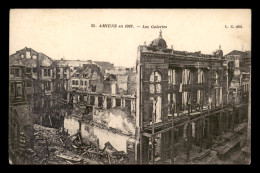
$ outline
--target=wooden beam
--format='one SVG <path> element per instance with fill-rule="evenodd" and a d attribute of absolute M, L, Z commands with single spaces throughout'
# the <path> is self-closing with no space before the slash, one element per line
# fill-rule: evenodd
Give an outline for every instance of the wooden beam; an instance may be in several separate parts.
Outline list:
<path fill-rule="evenodd" d="M 172 112 L 172 125 L 171 138 L 172 138 L 171 143 L 171 164 L 175 163 L 174 162 L 174 110 L 172 110 L 173 114 Z"/>
<path fill-rule="evenodd" d="M 151 138 L 152 136 L 152 135 L 148 133 L 144 133 L 141 135 Z"/>
<path fill-rule="evenodd" d="M 222 105 L 222 110 L 219 115 L 219 129 L 220 137 L 220 141 L 222 141 L 222 130 L 223 132 L 222 127 L 222 121 L 223 107 L 223 102 Z"/>
<path fill-rule="evenodd" d="M 151 152 L 151 160 L 153 165 L 154 163 L 155 158 L 154 160 L 155 157 L 155 153 L 154 151 L 155 145 L 154 147 L 155 140 L 154 142 L 154 137 L 152 137 L 151 140 L 152 145 Z M 149 147 L 148 146 L 148 148 L 149 148 Z M 149 149 L 148 150 L 149 152 Z"/>

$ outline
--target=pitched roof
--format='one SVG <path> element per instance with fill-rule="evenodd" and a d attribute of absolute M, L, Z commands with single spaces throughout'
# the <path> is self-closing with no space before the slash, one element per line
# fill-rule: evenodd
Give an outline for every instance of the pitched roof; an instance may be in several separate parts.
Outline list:
<path fill-rule="evenodd" d="M 27 67 L 32 68 L 36 68 L 37 66 L 37 59 L 32 58 L 25 58 L 27 57 L 22 58 L 21 55 L 22 53 L 23 55 L 25 51 L 29 51 L 34 54 L 32 55 L 37 55 L 38 57 L 40 66 L 51 66 L 53 64 L 53 60 L 49 57 L 46 55 L 42 53 L 39 53 L 34 50 L 30 48 L 26 48 L 25 46 L 25 48 L 20 50 L 13 54 L 9 56 L 9 65 L 22 65 L 22 64 Z"/>
<path fill-rule="evenodd" d="M 229 55 L 239 55 L 244 57 L 248 57 L 246 56 L 251 55 L 251 52 L 250 51 L 244 52 L 236 50 L 231 51 L 230 53 L 226 54 L 226 56 Z"/>
<path fill-rule="evenodd" d="M 49 57 L 42 53 L 38 53 L 38 58 L 40 66 L 51 66 L 53 64 L 53 60 Z"/>
<path fill-rule="evenodd" d="M 35 59 L 28 59 L 24 58 L 20 60 L 22 60 L 22 61 L 25 66 L 25 67 L 32 68 L 36 68 L 37 66 L 37 60 Z"/>
<path fill-rule="evenodd" d="M 9 66 L 24 66 L 24 64 L 21 59 L 16 57 L 17 56 L 10 56 L 9 59 Z"/>
<path fill-rule="evenodd" d="M 106 70 L 108 70 L 114 68 L 114 64 L 112 64 L 109 62 L 95 61 L 93 61 L 94 63 Z"/>

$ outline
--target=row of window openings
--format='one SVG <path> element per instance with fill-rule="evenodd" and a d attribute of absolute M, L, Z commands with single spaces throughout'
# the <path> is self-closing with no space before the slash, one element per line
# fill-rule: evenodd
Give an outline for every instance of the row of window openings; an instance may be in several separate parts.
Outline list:
<path fill-rule="evenodd" d="M 21 73 L 20 69 L 12 69 L 14 68 L 10 69 L 10 75 L 13 75 L 15 77 L 21 77 Z"/>
<path fill-rule="evenodd" d="M 51 90 L 51 82 L 49 81 L 47 81 L 45 87 L 46 90 Z M 32 87 L 32 82 L 30 81 L 26 81 L 26 87 Z"/>
<path fill-rule="evenodd" d="M 152 73 L 150 77 L 150 93 L 161 93 L 161 84 L 157 82 L 161 82 L 161 75 L 156 71 Z M 182 75 L 182 84 L 191 84 L 191 74 L 190 70 L 186 69 L 184 69 Z M 176 75 L 175 70 L 169 69 L 168 72 L 168 81 L 169 83 L 174 85 L 177 84 L 176 79 Z M 199 69 L 198 72 L 198 83 L 204 83 L 204 75 L 203 71 Z M 215 73 L 216 84 L 218 84 L 218 81 L 219 77 L 217 73 Z"/>
<path fill-rule="evenodd" d="M 125 103 L 125 107 L 128 109 L 126 110 L 131 110 L 131 100 L 127 100 L 126 98 Z M 112 107 L 112 100 L 111 98 L 107 98 L 107 109 L 113 108 Z M 103 105 L 103 101 L 104 101 L 102 97 L 98 97 L 98 107 L 102 107 Z M 95 97 L 91 96 L 90 97 L 90 105 L 94 105 L 95 101 Z M 122 106 L 121 103 L 121 99 L 115 99 L 116 103 L 115 106 Z M 81 101 L 85 100 L 85 101 L 87 100 L 87 96 L 84 97 L 86 98 L 80 98 L 80 96 L 78 101 L 80 101 L 81 99 Z"/>
<path fill-rule="evenodd" d="M 72 80 L 72 85 L 79 85 L 79 81 L 77 80 Z M 87 81 L 80 81 L 80 85 L 86 85 L 87 87 Z"/>
<path fill-rule="evenodd" d="M 20 70 L 21 69 L 11 69 L 10 72 L 10 74 L 15 76 L 16 77 L 21 77 Z M 26 68 L 26 73 L 31 73 L 32 70 L 34 74 L 35 73 L 37 72 L 37 68 Z M 44 76 L 51 76 L 51 69 L 44 69 Z"/>
<path fill-rule="evenodd" d="M 184 69 L 182 73 L 182 83 L 185 84 L 190 84 L 191 82 L 191 74 L 190 70 L 186 69 Z M 168 82 L 173 84 L 177 84 L 176 80 L 177 76 L 176 78 L 176 74 L 175 70 L 171 69 L 169 69 L 168 72 Z M 200 83 L 204 83 L 204 74 L 202 70 L 200 69 L 198 69 L 198 81 L 196 82 Z M 151 82 L 151 77 L 150 80 Z M 158 82 L 160 82 L 159 80 Z"/>
<path fill-rule="evenodd" d="M 26 72 L 29 73 L 31 73 L 33 70 L 33 73 L 36 73 L 37 72 L 37 68 L 26 68 Z M 57 73 L 61 72 L 60 71 L 60 69 L 57 69 Z M 44 70 L 48 70 L 50 69 L 46 69 Z"/>
<path fill-rule="evenodd" d="M 161 122 L 161 110 L 162 112 L 161 106 L 162 108 L 162 103 L 161 96 L 156 97 L 158 98 L 150 97 L 150 99 L 152 102 L 152 106 L 151 113 L 154 114 L 154 122 Z M 173 109 L 176 114 L 176 94 L 168 94 L 168 114 L 172 114 L 173 112 L 172 113 Z M 216 106 L 219 106 L 222 101 L 222 89 L 216 89 L 215 93 L 216 95 Z M 198 89 L 197 94 L 196 104 L 200 105 L 203 100 L 204 94 L 204 92 Z M 188 93 L 187 92 L 183 92 L 182 95 L 182 107 L 183 109 L 186 105 L 187 107 L 188 99 Z"/>
<path fill-rule="evenodd" d="M 37 72 L 37 68 L 26 68 L 26 73 L 31 73 L 33 70 L 33 73 L 36 73 Z M 51 76 L 51 69 L 44 69 L 44 76 Z"/>

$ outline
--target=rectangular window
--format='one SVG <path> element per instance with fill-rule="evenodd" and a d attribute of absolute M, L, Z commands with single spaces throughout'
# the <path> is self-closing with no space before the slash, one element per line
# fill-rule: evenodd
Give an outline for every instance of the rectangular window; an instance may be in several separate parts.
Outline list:
<path fill-rule="evenodd" d="M 51 69 L 48 69 L 48 76 L 51 76 Z"/>
<path fill-rule="evenodd" d="M 102 107 L 103 105 L 103 97 L 98 97 L 98 107 Z"/>
<path fill-rule="evenodd" d="M 129 99 L 125 99 L 125 106 L 127 111 L 131 112 L 131 100 Z"/>
<path fill-rule="evenodd" d="M 72 85 L 75 85 L 75 81 L 73 79 L 72 81 Z"/>
<path fill-rule="evenodd" d="M 121 99 L 116 99 L 116 106 L 121 106 Z"/>
<path fill-rule="evenodd" d="M 31 73 L 31 68 L 26 68 L 26 73 Z"/>
<path fill-rule="evenodd" d="M 27 88 L 28 87 L 32 87 L 32 83 L 29 79 L 26 83 Z"/>
<path fill-rule="evenodd" d="M 27 101 L 30 101 L 31 99 L 31 95 L 29 94 L 27 94 Z"/>
<path fill-rule="evenodd" d="M 74 81 L 76 82 L 75 86 L 76 85 L 80 84 L 78 82 L 78 80 Z"/>
<path fill-rule="evenodd" d="M 20 69 L 15 69 L 15 77 L 20 77 Z"/>
<path fill-rule="evenodd" d="M 87 81 L 85 81 L 85 85 L 87 86 Z"/>
<path fill-rule="evenodd" d="M 107 98 L 107 109 L 110 109 L 112 107 L 111 98 Z"/>
<path fill-rule="evenodd" d="M 33 68 L 33 73 L 36 73 L 37 72 L 37 68 Z"/>
<path fill-rule="evenodd" d="M 22 96 L 22 84 L 18 84 L 16 85 L 17 91 L 17 96 L 20 97 Z"/>
<path fill-rule="evenodd" d="M 12 67 L 10 70 L 10 74 L 14 75 L 14 69 Z"/>
<path fill-rule="evenodd" d="M 58 69 L 57 67 L 57 73 L 61 72 L 60 71 L 59 67 Z"/>
<path fill-rule="evenodd" d="M 26 58 L 29 58 L 27 59 L 31 58 L 31 55 L 29 51 L 26 51 Z"/>
<path fill-rule="evenodd" d="M 94 105 L 95 101 L 95 97 L 94 96 L 90 96 L 90 105 Z"/>
<path fill-rule="evenodd" d="M 11 83 L 11 96 L 15 96 L 15 84 L 13 83 Z"/>
<path fill-rule="evenodd" d="M 44 76 L 47 76 L 47 69 L 44 69 Z"/>
<path fill-rule="evenodd" d="M 81 85 L 83 85 L 83 81 L 81 79 L 80 84 Z"/>
<path fill-rule="evenodd" d="M 51 90 L 51 83 L 52 82 L 48 81 L 46 83 L 46 89 L 47 91 Z"/>

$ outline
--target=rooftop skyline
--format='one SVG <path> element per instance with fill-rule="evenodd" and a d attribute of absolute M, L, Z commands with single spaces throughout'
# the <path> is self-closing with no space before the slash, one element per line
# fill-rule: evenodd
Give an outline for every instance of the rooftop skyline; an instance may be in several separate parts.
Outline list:
<path fill-rule="evenodd" d="M 139 10 L 135 9 L 120 9 L 122 10 L 111 9 L 107 10 L 103 9 L 59 9 L 15 9 L 10 11 L 10 55 L 23 48 L 27 47 L 43 53 L 55 60 L 59 60 L 63 58 L 66 60 L 78 60 L 107 61 L 112 63 L 116 66 L 131 67 L 135 65 L 137 54 L 137 47 L 144 44 L 145 41 L 147 45 L 153 40 L 159 37 L 159 28 L 151 28 L 151 25 L 168 26 L 162 29 L 162 36 L 170 49 L 172 44 L 175 50 L 193 52 L 200 51 L 205 54 L 209 54 L 218 49 L 220 44 L 225 55 L 234 50 L 238 50 L 242 51 L 251 50 L 251 11 L 244 9 L 234 10 L 236 9 L 217 9 L 213 10 L 199 9 L 194 10 L 190 9 L 150 9 L 152 10 L 144 9 Z M 121 25 L 132 24 L 135 28 L 109 28 L 99 27 L 100 24 L 114 24 Z M 242 25 L 242 28 L 225 28 L 231 25 Z M 90 24 L 94 24 L 98 27 L 92 28 Z M 144 24 L 150 28 L 142 28 Z"/>

